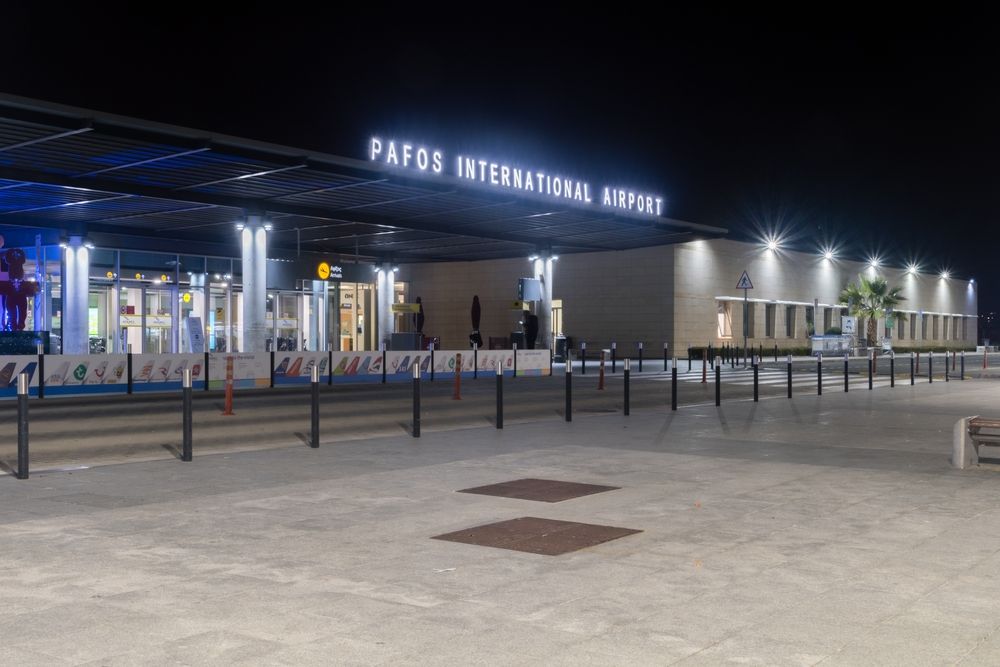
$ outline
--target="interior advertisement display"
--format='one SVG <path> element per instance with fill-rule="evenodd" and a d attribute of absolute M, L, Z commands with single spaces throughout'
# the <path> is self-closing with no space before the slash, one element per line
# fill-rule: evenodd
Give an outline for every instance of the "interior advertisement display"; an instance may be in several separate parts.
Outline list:
<path fill-rule="evenodd" d="M 517 350 L 516 371 L 517 375 L 530 376 L 542 376 L 551 374 L 551 358 L 549 349 L 542 349 L 538 350 Z"/>
<path fill-rule="evenodd" d="M 133 354 L 132 365 L 132 374 L 133 392 L 152 391 L 179 390 L 182 385 L 184 369 L 191 369 L 193 387 L 204 386 L 204 354 Z M 127 381 L 113 378 L 118 385 Z M 97 359 L 93 354 L 90 359 Z"/>
<path fill-rule="evenodd" d="M 383 359 L 382 353 L 377 351 L 367 352 L 339 352 L 333 352 L 333 366 L 332 373 L 334 382 L 343 381 L 362 381 L 366 379 L 376 379 L 381 380 Z"/>
<path fill-rule="evenodd" d="M 227 372 L 227 359 L 231 357 L 233 361 L 233 389 L 239 389 L 259 387 L 270 387 L 271 373 L 270 363 L 271 355 L 266 353 L 244 354 L 235 353 L 231 354 L 219 353 L 209 355 L 209 389 L 224 389 Z M 277 353 L 274 357 L 279 360 Z"/>
<path fill-rule="evenodd" d="M 276 352 L 275 357 L 274 380 L 275 386 L 283 384 L 310 384 L 313 366 L 318 368 L 320 378 L 328 377 L 329 352 Z"/>

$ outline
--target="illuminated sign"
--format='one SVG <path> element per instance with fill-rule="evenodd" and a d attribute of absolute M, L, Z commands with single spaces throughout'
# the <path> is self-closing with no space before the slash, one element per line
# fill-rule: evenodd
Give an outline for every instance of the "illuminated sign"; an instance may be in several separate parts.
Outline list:
<path fill-rule="evenodd" d="M 554 199 L 567 200 L 653 216 L 661 216 L 663 212 L 663 199 L 654 195 L 617 187 L 603 187 L 596 199 L 588 182 L 580 179 L 551 174 L 546 171 L 473 157 L 458 155 L 454 162 L 455 169 L 454 176 L 463 180 L 469 180 L 488 187 L 509 190 L 517 190 Z M 409 143 L 371 138 L 368 159 L 397 167 L 438 174 L 443 173 L 444 158 L 442 151 L 429 149 Z"/>
<path fill-rule="evenodd" d="M 438 150 L 429 150 L 423 147 L 415 147 L 411 144 L 388 141 L 385 149 L 381 140 L 372 138 L 370 148 L 370 160 L 382 160 L 386 164 L 404 167 L 413 167 L 421 171 L 425 171 L 429 168 L 435 173 L 441 173 L 443 167 L 442 162 L 442 153 Z"/>
<path fill-rule="evenodd" d="M 337 265 L 332 265 L 326 262 L 321 262 L 317 268 L 317 274 L 320 279 L 323 280 L 331 279 L 338 280 L 343 278 L 343 271 L 341 266 Z"/>

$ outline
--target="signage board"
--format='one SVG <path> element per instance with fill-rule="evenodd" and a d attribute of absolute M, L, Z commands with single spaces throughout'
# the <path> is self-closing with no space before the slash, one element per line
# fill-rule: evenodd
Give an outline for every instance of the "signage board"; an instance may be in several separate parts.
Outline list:
<path fill-rule="evenodd" d="M 392 303 L 392 313 L 419 313 L 420 311 L 421 304 L 413 303 Z"/>
<path fill-rule="evenodd" d="M 511 300 L 510 303 L 510 310 L 515 311 L 521 311 L 525 310 L 525 302 L 522 300 Z"/>
<path fill-rule="evenodd" d="M 204 353 L 205 347 L 204 334 L 202 330 L 202 323 L 200 317 L 188 317 L 186 320 L 188 334 L 187 341 L 188 352 L 195 353 Z"/>
<path fill-rule="evenodd" d="M 745 270 L 736 286 L 736 289 L 754 289 L 753 285 L 747 272 Z"/>
<path fill-rule="evenodd" d="M 842 320 L 841 330 L 843 335 L 857 335 L 857 316 L 842 316 L 841 320 Z"/>

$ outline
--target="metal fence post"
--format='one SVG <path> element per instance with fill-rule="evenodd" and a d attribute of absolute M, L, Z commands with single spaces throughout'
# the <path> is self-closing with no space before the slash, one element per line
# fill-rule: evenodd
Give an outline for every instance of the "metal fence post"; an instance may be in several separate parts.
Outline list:
<path fill-rule="evenodd" d="M 185 462 L 190 462 L 193 460 L 192 443 L 193 415 L 193 399 L 192 376 L 190 367 L 183 370 L 182 383 L 183 407 L 183 436 L 182 455 L 181 460 Z"/>
<path fill-rule="evenodd" d="M 413 415 L 412 436 L 416 438 L 420 437 L 420 367 L 419 363 L 413 363 Z"/>
<path fill-rule="evenodd" d="M 721 366 L 717 363 L 715 366 L 715 402 L 716 406 L 721 406 Z"/>
<path fill-rule="evenodd" d="M 29 478 L 29 406 L 28 402 L 29 396 L 29 374 L 21 372 L 17 378 L 18 441 L 18 460 L 17 479 L 25 480 Z"/>
<path fill-rule="evenodd" d="M 792 399 L 792 359 L 791 354 L 787 354 L 787 398 Z"/>
<path fill-rule="evenodd" d="M 502 365 L 498 364 L 497 366 L 496 381 L 496 429 L 503 429 L 503 372 Z"/>
<path fill-rule="evenodd" d="M 572 358 L 570 350 L 567 349 L 566 372 L 566 392 L 565 396 L 566 402 L 565 420 L 568 422 L 572 421 Z"/>
<path fill-rule="evenodd" d="M 627 357 L 624 361 L 624 366 L 623 370 L 624 376 L 624 415 L 628 416 L 630 413 L 630 361 Z"/>
<path fill-rule="evenodd" d="M 822 353 L 819 353 L 817 359 L 817 395 L 822 395 Z"/>
<path fill-rule="evenodd" d="M 319 370 L 317 366 L 311 367 L 311 441 L 310 446 L 318 449 L 320 436 L 319 433 Z"/>
<path fill-rule="evenodd" d="M 677 358 L 675 357 L 672 364 L 671 393 L 671 411 L 677 411 L 678 393 L 677 366 Z"/>

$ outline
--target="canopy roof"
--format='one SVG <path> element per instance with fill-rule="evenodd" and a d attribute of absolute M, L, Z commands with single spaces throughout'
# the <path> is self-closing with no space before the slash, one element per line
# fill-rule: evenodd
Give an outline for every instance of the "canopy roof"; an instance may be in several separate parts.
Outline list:
<path fill-rule="evenodd" d="M 250 214 L 266 215 L 273 225 L 270 247 L 393 260 L 401 262 L 462 261 L 525 256 L 542 249 L 558 254 L 637 248 L 724 236 L 727 230 L 664 218 L 633 216 L 525 195 L 491 192 L 465 180 L 441 175 L 431 178 L 406 173 L 385 165 L 0 94 L 0 226 L 40 227 L 113 240 L 124 248 L 216 248 L 219 254 L 237 254 L 235 223 Z"/>

